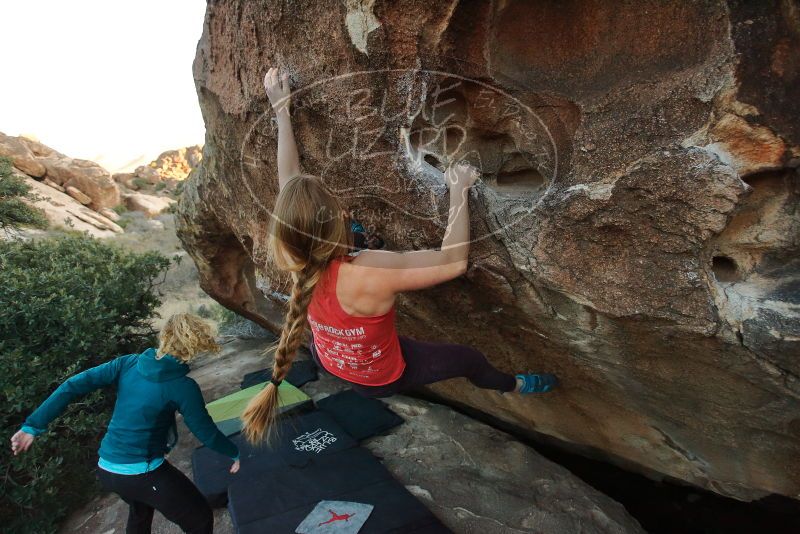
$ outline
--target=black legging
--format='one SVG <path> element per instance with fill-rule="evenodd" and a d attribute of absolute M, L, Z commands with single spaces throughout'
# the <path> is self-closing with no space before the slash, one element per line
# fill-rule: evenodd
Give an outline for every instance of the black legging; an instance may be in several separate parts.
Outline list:
<path fill-rule="evenodd" d="M 387 397 L 417 387 L 453 378 L 464 377 L 478 387 L 506 392 L 513 391 L 516 387 L 516 377 L 500 371 L 491 365 L 480 351 L 468 346 L 453 344 L 430 343 L 419 341 L 403 336 L 399 336 L 401 351 L 406 364 L 405 370 L 398 380 L 383 386 L 367 386 L 352 384 L 353 390 L 367 397 Z M 325 369 L 321 365 L 312 342 L 311 347 L 312 356 L 319 367 Z"/>
<path fill-rule="evenodd" d="M 104 489 L 118 494 L 130 507 L 126 530 L 127 534 L 150 534 L 154 510 L 158 510 L 169 520 L 175 523 L 185 532 L 195 534 L 211 534 L 213 530 L 213 513 L 207 501 L 190 479 L 165 460 L 162 465 L 150 472 L 138 475 L 124 475 L 112 473 L 98 467 L 98 476 Z"/>

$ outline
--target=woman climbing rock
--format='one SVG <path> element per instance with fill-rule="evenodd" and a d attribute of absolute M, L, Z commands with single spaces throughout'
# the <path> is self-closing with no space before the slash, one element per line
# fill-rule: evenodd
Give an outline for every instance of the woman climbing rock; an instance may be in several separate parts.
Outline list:
<path fill-rule="evenodd" d="M 278 178 L 280 191 L 272 215 L 270 246 L 277 268 L 291 273 L 294 282 L 283 329 L 275 352 L 272 382 L 252 400 L 244 413 L 245 433 L 251 441 L 261 440 L 274 418 L 277 405 L 278 385 L 288 372 L 308 324 L 313 336 L 312 354 L 319 365 L 332 374 L 351 383 L 357 392 L 370 397 L 385 397 L 419 386 L 457 377 L 465 377 L 478 387 L 503 392 L 546 393 L 558 384 L 553 374 L 507 374 L 493 367 L 481 352 L 468 346 L 420 342 L 397 334 L 395 327 L 395 299 L 399 293 L 433 286 L 463 275 L 467 268 L 469 241 L 468 190 L 478 178 L 478 171 L 467 165 L 450 166 L 445 173 L 450 192 L 450 214 L 441 249 L 398 253 L 384 250 L 362 250 L 354 253 L 348 215 L 319 177 L 301 173 L 289 112 L 290 96 L 288 76 L 271 67 L 265 77 L 265 89 L 278 120 Z"/>
<path fill-rule="evenodd" d="M 188 314 L 176 314 L 169 319 L 160 333 L 159 349 L 149 348 L 142 353 L 122 356 L 69 378 L 28 417 L 21 429 L 11 439 L 12 452 L 16 455 L 28 450 L 36 437 L 75 399 L 101 387 L 114 386 L 118 392 L 112 417 L 99 449 L 98 476 L 104 488 L 119 495 L 129 506 L 127 533 L 150 533 L 154 510 L 158 510 L 169 520 L 179 525 L 185 532 L 201 534 L 213 532 L 213 514 L 205 498 L 188 478 L 165 459 L 165 455 L 176 443 L 175 411 L 181 412 L 187 426 L 203 444 L 232 460 L 231 473 L 239 471 L 238 447 L 218 430 L 208 413 L 199 386 L 188 375 L 190 362 L 198 353 L 219 351 L 209 325 L 196 316 Z"/>

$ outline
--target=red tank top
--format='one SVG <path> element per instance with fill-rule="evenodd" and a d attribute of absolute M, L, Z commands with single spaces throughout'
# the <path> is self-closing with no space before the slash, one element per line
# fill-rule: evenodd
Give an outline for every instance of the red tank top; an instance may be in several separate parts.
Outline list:
<path fill-rule="evenodd" d="M 368 317 L 352 316 L 342 309 L 336 294 L 336 286 L 341 261 L 350 261 L 351 257 L 333 259 L 315 288 L 308 309 L 308 319 L 318 356 L 324 368 L 330 373 L 347 381 L 366 386 L 382 386 L 396 381 L 402 374 L 405 367 L 395 326 L 395 306 L 384 315 Z"/>

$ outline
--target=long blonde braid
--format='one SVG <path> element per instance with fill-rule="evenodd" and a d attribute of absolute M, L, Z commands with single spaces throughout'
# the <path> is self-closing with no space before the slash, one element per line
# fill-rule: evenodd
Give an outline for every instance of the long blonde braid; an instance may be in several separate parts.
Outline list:
<path fill-rule="evenodd" d="M 278 268 L 291 273 L 294 281 L 289 300 L 285 321 L 275 353 L 273 365 L 273 381 L 279 383 L 287 376 L 303 338 L 307 324 L 307 311 L 315 287 L 331 260 L 349 253 L 352 246 L 352 235 L 346 222 L 346 216 L 336 198 L 319 178 L 311 175 L 301 175 L 293 178 L 284 185 L 277 198 L 270 229 L 270 243 L 272 255 Z M 278 413 L 279 403 L 279 387 L 274 383 L 268 383 L 264 389 L 250 401 L 242 416 L 245 436 L 252 443 L 260 441 L 267 435 Z"/>
<path fill-rule="evenodd" d="M 293 273 L 294 282 L 290 297 L 286 316 L 274 357 L 272 380 L 279 383 L 286 378 L 302 342 L 307 324 L 307 310 L 315 287 L 322 273 L 320 266 L 311 266 L 297 273 Z M 264 439 L 279 412 L 279 402 L 278 387 L 270 381 L 263 390 L 249 402 L 242 416 L 245 436 L 252 443 L 256 443 Z"/>

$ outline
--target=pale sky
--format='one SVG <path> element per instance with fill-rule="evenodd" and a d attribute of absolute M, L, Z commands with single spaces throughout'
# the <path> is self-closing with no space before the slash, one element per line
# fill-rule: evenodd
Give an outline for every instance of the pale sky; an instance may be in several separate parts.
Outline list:
<path fill-rule="evenodd" d="M 9 135 L 31 134 L 47 145 L 69 156 L 97 161 L 114 173 L 130 162 L 147 163 L 166 150 L 203 143 L 204 128 L 193 82 L 191 67 L 202 26 L 206 4 L 205 0 L 0 0 L 0 131 Z"/>

